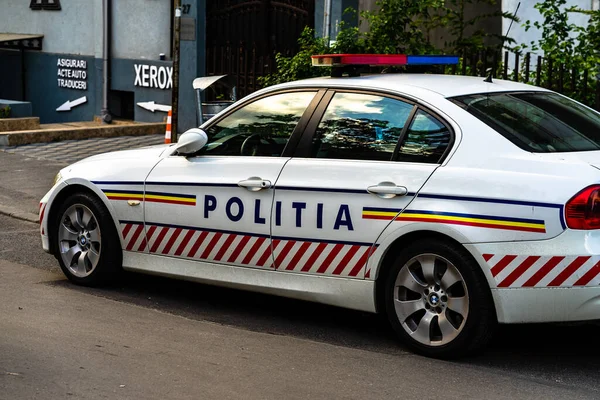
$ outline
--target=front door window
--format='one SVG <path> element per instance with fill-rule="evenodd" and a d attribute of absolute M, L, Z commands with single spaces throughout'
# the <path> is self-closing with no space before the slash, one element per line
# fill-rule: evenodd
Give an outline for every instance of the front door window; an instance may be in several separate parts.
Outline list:
<path fill-rule="evenodd" d="M 209 139 L 203 154 L 208 155 L 253 156 L 262 156 L 277 157 L 281 155 L 298 122 L 311 101 L 315 97 L 315 92 L 292 92 L 279 94 L 260 99 L 239 109 L 212 126 L 207 131 Z"/>

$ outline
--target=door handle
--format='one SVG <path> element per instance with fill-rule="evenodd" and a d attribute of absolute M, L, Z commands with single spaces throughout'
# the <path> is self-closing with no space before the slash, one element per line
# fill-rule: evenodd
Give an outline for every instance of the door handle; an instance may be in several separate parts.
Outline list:
<path fill-rule="evenodd" d="M 270 181 L 261 179 L 260 177 L 251 177 L 247 179 L 238 182 L 238 186 L 248 189 L 250 191 L 259 191 L 263 189 L 269 189 L 272 185 Z"/>
<path fill-rule="evenodd" d="M 392 182 L 380 182 L 379 184 L 367 187 L 367 190 L 369 193 L 374 194 L 382 198 L 392 198 L 396 196 L 404 196 L 408 194 L 408 189 L 403 186 L 398 186 Z"/>

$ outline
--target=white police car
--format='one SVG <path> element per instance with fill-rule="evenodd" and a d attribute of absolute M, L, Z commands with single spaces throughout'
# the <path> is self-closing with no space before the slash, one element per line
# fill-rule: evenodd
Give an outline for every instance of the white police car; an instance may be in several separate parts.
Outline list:
<path fill-rule="evenodd" d="M 246 97 L 202 126 L 182 135 L 178 144 L 94 156 L 63 169 L 39 207 L 43 248 L 56 256 L 66 276 L 77 284 L 94 285 L 108 281 L 120 268 L 325 303 L 365 311 L 386 313 L 396 332 L 417 352 L 442 358 L 471 352 L 484 346 L 496 324 L 600 319 L 600 114 L 563 96 L 541 88 L 505 81 L 484 82 L 484 78 L 409 74 L 384 74 L 373 76 L 310 79 L 267 88 Z M 320 58 L 320 63 L 396 63 L 387 57 Z"/>

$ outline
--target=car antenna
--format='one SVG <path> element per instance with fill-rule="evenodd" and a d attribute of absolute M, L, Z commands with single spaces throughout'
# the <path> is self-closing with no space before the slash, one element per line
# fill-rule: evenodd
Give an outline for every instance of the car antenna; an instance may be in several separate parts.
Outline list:
<path fill-rule="evenodd" d="M 517 13 L 520 7 L 521 2 L 519 2 L 516 8 L 506 33 L 504 37 L 502 38 L 502 42 L 501 49 L 505 48 L 504 47 L 504 43 L 506 37 L 507 38 L 513 23 L 516 18 Z M 488 68 L 486 71 L 487 76 L 484 82 L 489 83 L 493 83 L 492 76 L 492 68 Z"/>
<path fill-rule="evenodd" d="M 492 73 L 493 69 L 492 68 L 488 68 L 486 71 L 486 80 L 485 78 L 484 82 L 489 83 L 493 83 L 492 78 Z"/>

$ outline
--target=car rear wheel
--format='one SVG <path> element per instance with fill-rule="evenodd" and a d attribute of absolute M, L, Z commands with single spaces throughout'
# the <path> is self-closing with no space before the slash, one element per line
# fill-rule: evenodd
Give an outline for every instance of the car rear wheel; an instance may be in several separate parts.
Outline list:
<path fill-rule="evenodd" d="M 478 265 L 466 251 L 454 245 L 440 241 L 431 241 L 412 242 L 397 258 L 386 280 L 386 312 L 395 331 L 413 350 L 424 355 L 441 358 L 449 358 L 473 353 L 485 346 L 492 334 L 496 319 L 493 303 L 485 278 Z"/>
<path fill-rule="evenodd" d="M 94 196 L 84 193 L 71 195 L 63 204 L 59 211 L 54 233 L 56 254 L 63 272 L 73 282 L 87 286 L 97 286 L 114 279 L 122 264 L 122 252 L 118 235 L 109 212 L 101 201 Z"/>

